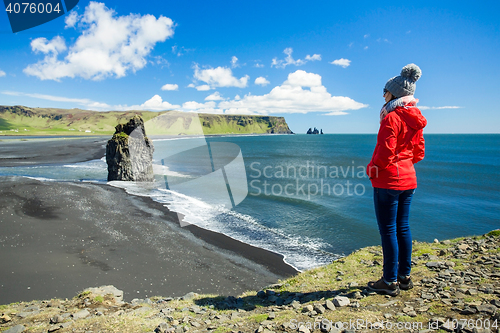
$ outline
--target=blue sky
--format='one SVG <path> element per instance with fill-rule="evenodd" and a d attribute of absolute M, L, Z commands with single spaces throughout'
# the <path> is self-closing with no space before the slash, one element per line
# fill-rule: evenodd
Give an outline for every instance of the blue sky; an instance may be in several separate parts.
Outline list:
<path fill-rule="evenodd" d="M 407 6 L 396 2 L 385 2 L 383 7 L 371 1 L 345 2 L 319 1 L 113 1 L 95 2 L 80 0 L 78 6 L 68 14 L 43 25 L 15 34 L 11 31 L 6 13 L 0 14 L 0 104 L 37 107 L 76 108 L 102 111 L 140 109 L 156 110 L 173 109 L 187 111 L 284 116 L 293 132 L 304 133 L 310 127 L 322 128 L 325 133 L 377 133 L 380 108 L 383 103 L 382 90 L 388 79 L 399 74 L 404 65 L 415 62 L 423 71 L 415 96 L 429 123 L 425 133 L 500 133 L 500 108 L 495 100 L 499 91 L 500 21 L 496 15 L 500 10 L 500 1 L 491 1 L 480 6 L 457 1 L 416 1 Z"/>

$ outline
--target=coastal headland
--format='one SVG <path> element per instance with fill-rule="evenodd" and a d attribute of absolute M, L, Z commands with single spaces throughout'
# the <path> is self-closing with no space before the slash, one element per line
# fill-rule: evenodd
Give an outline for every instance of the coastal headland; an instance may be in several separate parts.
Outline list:
<path fill-rule="evenodd" d="M 185 135 L 253 134 L 293 134 L 284 117 L 243 115 L 201 114 L 172 111 L 153 112 L 149 111 L 111 111 L 101 112 L 76 109 L 34 108 L 23 106 L 0 106 L 0 135 L 59 135 L 66 136 L 111 135 L 115 132 L 115 126 L 120 123 L 124 123 L 134 116 L 139 115 L 146 123 L 146 130 L 148 135 L 163 134 L 165 130 L 172 128 L 176 134 Z M 159 118 L 163 118 L 161 122 L 160 132 L 151 121 L 152 128 L 148 128 L 148 121 Z M 198 118 L 193 122 L 193 117 Z"/>

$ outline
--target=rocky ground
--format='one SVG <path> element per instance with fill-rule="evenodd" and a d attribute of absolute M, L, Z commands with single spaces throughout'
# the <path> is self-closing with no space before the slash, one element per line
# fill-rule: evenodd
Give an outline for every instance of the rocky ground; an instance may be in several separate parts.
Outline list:
<path fill-rule="evenodd" d="M 4 333 L 35 332 L 79 332 L 83 333 L 110 332 L 285 332 L 373 332 L 377 331 L 416 332 L 500 332 L 500 229 L 482 236 L 424 243 L 414 241 L 412 277 L 416 287 L 395 297 L 391 297 L 370 292 L 365 287 L 367 282 L 381 276 L 381 247 L 364 248 L 326 266 L 307 271 L 256 292 L 250 291 L 238 296 L 201 295 L 189 293 L 182 297 L 154 297 L 123 302 L 123 293 L 112 286 L 87 289 L 72 299 L 25 302 L 0 306 L 0 330 Z"/>

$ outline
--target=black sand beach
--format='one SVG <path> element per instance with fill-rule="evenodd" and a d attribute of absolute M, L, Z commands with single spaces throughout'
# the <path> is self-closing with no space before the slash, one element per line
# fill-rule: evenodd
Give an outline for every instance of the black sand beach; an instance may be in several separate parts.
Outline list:
<path fill-rule="evenodd" d="M 169 296 L 181 296 L 191 291 L 200 293 L 237 294 L 247 290 L 254 290 L 296 273 L 294 269 L 284 263 L 281 256 L 234 240 L 228 237 L 193 226 L 180 227 L 175 213 L 148 198 L 129 195 L 123 190 L 106 185 L 66 182 L 45 182 L 19 177 L 0 177 L 0 304 L 28 300 L 72 297 L 83 288 L 111 284 L 125 291 L 125 299 L 142 298 L 158 295 Z M 90 139 L 72 139 L 70 149 L 56 139 L 55 148 L 50 141 L 25 141 L 8 144 L 0 143 L 0 166 L 19 165 L 78 162 L 102 157 L 104 138 Z M 5 160 L 3 154 L 10 151 Z M 15 144 L 19 149 L 13 150 Z"/>
<path fill-rule="evenodd" d="M 66 138 L 23 139 L 14 137 L 10 137 L 0 136 L 0 167 L 20 166 L 42 164 L 69 163 L 73 163 L 102 158 L 105 153 L 105 147 L 106 143 L 109 138 L 102 137 L 84 138 L 76 138 L 72 137 Z"/>

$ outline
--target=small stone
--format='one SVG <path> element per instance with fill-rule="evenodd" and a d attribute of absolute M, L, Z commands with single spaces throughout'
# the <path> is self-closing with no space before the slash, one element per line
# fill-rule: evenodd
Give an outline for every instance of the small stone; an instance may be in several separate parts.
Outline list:
<path fill-rule="evenodd" d="M 193 292 L 190 292 L 181 297 L 182 300 L 190 300 L 197 296 L 198 296 L 198 294 Z"/>
<path fill-rule="evenodd" d="M 24 331 L 25 329 L 26 328 L 22 325 L 17 325 L 13 327 L 2 332 L 3 333 L 20 333 Z"/>
<path fill-rule="evenodd" d="M 441 266 L 441 262 L 431 261 L 426 263 L 426 267 L 430 268 L 431 269 L 439 268 Z"/>
<path fill-rule="evenodd" d="M 306 327 L 302 325 L 302 326 L 299 327 L 298 332 L 303 333 L 310 333 L 310 330 Z"/>
<path fill-rule="evenodd" d="M 386 303 L 378 304 L 380 307 L 387 307 L 395 304 L 399 302 L 397 301 L 390 301 Z"/>
<path fill-rule="evenodd" d="M 349 295 L 350 297 L 355 299 L 359 299 L 363 298 L 362 294 L 360 293 L 362 292 L 356 291 L 354 292 Z"/>
<path fill-rule="evenodd" d="M 300 306 L 300 302 L 299 302 L 295 300 L 291 303 L 291 305 L 294 309 L 298 309 Z"/>
<path fill-rule="evenodd" d="M 495 314 L 497 310 L 496 306 L 489 304 L 484 304 L 486 305 L 482 305 L 476 306 L 476 309 L 480 312 L 485 313 L 491 316 L 495 315 Z"/>
<path fill-rule="evenodd" d="M 169 329 L 169 325 L 167 323 L 163 322 L 162 322 L 155 328 L 154 333 L 165 333 Z"/>
<path fill-rule="evenodd" d="M 3 323 L 1 324 L 9 322 L 13 319 L 11 317 L 5 314 L 3 314 L 0 318 L 0 323 Z"/>
<path fill-rule="evenodd" d="M 54 325 L 50 327 L 49 326 L 48 331 L 49 333 L 54 332 L 55 332 L 61 329 L 62 328 L 58 325 Z"/>
<path fill-rule="evenodd" d="M 93 296 L 93 297 L 98 296 L 105 296 L 110 295 L 112 296 L 112 300 L 114 303 L 121 304 L 123 303 L 123 291 L 118 289 L 112 285 L 106 285 L 101 287 L 93 288 L 88 288 L 83 291 L 86 292 L 91 292 Z"/>
<path fill-rule="evenodd" d="M 461 312 L 461 314 L 465 315 L 469 315 L 477 313 L 477 310 L 475 308 L 468 307 L 464 308 Z"/>
<path fill-rule="evenodd" d="M 403 309 L 403 313 L 408 313 L 415 310 L 414 309 L 414 308 L 410 306 L 408 306 Z"/>
<path fill-rule="evenodd" d="M 87 309 L 85 309 L 71 315 L 73 319 L 78 320 L 78 319 L 82 319 L 87 317 L 91 314 L 90 313 Z"/>
<path fill-rule="evenodd" d="M 302 312 L 310 312 L 314 310 L 313 306 L 309 304 L 310 305 L 305 305 L 307 306 L 303 307 Z"/>
<path fill-rule="evenodd" d="M 265 292 L 261 290 L 262 291 L 257 292 L 257 297 L 261 298 L 265 298 L 266 296 L 266 292 Z"/>
<path fill-rule="evenodd" d="M 439 243 L 439 240 L 438 239 L 434 239 L 434 241 L 433 242 L 437 244 Z"/>
<path fill-rule="evenodd" d="M 471 288 L 467 290 L 466 293 L 466 294 L 471 295 L 473 296 L 478 294 L 478 290 L 474 288 Z"/>
<path fill-rule="evenodd" d="M 446 261 L 445 264 L 447 267 L 455 267 L 456 263 L 452 261 Z"/>
<path fill-rule="evenodd" d="M 326 300 L 325 305 L 326 308 L 333 311 L 336 310 L 335 306 L 331 300 Z"/>
<path fill-rule="evenodd" d="M 276 314 L 274 312 L 270 312 L 269 314 L 268 312 L 268 318 L 266 319 L 270 320 L 274 320 L 276 318 Z"/>
<path fill-rule="evenodd" d="M 336 296 L 332 301 L 335 306 L 338 307 L 342 307 L 346 306 L 350 304 L 350 302 L 349 298 L 342 296 Z"/>
<path fill-rule="evenodd" d="M 64 321 L 64 317 L 60 315 L 57 315 L 53 317 L 50 320 L 50 324 L 54 324 L 61 323 Z"/>
<path fill-rule="evenodd" d="M 265 320 L 261 322 L 260 325 L 264 327 L 266 327 L 273 324 L 273 322 L 269 320 Z"/>
<path fill-rule="evenodd" d="M 314 309 L 317 313 L 324 314 L 326 311 L 324 307 L 320 304 L 316 304 L 314 307 Z"/>
<path fill-rule="evenodd" d="M 458 249 L 464 251 L 468 250 L 470 248 L 469 245 L 465 244 L 460 244 L 459 246 L 458 244 Z"/>
<path fill-rule="evenodd" d="M 434 295 L 429 293 L 422 293 L 421 298 L 424 299 L 434 299 Z"/>

